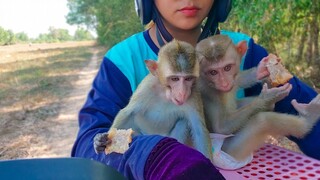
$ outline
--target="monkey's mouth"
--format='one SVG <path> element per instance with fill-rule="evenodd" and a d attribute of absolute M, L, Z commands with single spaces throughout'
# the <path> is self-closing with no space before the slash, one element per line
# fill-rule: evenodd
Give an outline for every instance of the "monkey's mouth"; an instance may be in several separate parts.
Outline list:
<path fill-rule="evenodd" d="M 224 86 L 217 88 L 219 90 L 223 92 L 230 92 L 232 90 L 232 86 L 225 86 L 223 87 Z"/>
<path fill-rule="evenodd" d="M 180 106 L 184 104 L 184 101 L 181 101 L 174 98 L 172 98 L 172 101 L 175 105 Z"/>

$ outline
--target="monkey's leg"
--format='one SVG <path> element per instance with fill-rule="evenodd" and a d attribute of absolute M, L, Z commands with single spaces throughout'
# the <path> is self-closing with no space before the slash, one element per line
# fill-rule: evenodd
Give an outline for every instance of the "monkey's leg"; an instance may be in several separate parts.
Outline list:
<path fill-rule="evenodd" d="M 311 127 L 309 123 L 303 118 L 297 116 L 279 113 L 271 112 L 260 112 L 251 119 L 245 127 L 244 127 L 232 137 L 226 139 L 223 145 L 222 150 L 237 159 L 242 160 L 248 157 L 264 143 L 268 135 L 277 136 L 286 136 L 291 135 L 297 137 L 302 137 L 309 131 Z"/>

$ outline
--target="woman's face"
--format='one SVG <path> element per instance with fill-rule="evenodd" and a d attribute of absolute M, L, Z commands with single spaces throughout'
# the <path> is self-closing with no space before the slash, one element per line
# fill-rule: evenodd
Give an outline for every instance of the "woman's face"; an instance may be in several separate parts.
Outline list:
<path fill-rule="evenodd" d="M 174 31 L 181 30 L 190 30 L 201 27 L 201 23 L 208 14 L 215 0 L 154 0 L 157 8 L 162 16 L 164 25 L 169 29 L 176 30 Z"/>

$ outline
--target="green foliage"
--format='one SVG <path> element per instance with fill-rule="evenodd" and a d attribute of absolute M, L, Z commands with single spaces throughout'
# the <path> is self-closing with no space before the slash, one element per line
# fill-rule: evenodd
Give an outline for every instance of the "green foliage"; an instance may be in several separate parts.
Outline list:
<path fill-rule="evenodd" d="M 0 45 L 7 45 L 14 44 L 16 40 L 14 33 L 10 30 L 6 30 L 1 27 L 0 28 Z"/>
<path fill-rule="evenodd" d="M 67 16 L 67 23 L 69 23 L 71 25 L 85 25 L 90 29 L 96 29 L 97 22 L 96 15 L 96 10 L 99 0 L 91 0 L 93 1 L 85 0 L 68 0 L 68 4 L 67 4 L 69 8 L 69 12 Z"/>
<path fill-rule="evenodd" d="M 68 41 L 72 40 L 72 36 L 69 34 L 68 30 L 64 29 L 57 29 L 53 27 L 50 27 L 49 30 L 49 36 L 53 39 L 58 41 L 59 42 Z"/>
<path fill-rule="evenodd" d="M 67 23 L 72 24 L 85 25 L 90 28 L 95 28 L 98 36 L 98 41 L 102 44 L 111 46 L 136 32 L 143 30 L 143 27 L 140 23 L 138 18 L 136 14 L 135 15 L 134 1 L 122 0 L 68 0 L 68 4 L 70 11 L 67 17 Z"/>
<path fill-rule="evenodd" d="M 59 29 L 52 27 L 49 28 L 49 33 L 45 34 L 40 34 L 37 38 L 33 39 L 30 39 L 26 33 L 22 32 L 14 34 L 11 30 L 6 30 L 1 27 L 0 28 L 0 46 L 4 45 L 8 45 L 18 43 L 28 43 L 32 42 L 37 43 L 49 43 L 58 42 L 73 41 L 94 40 L 95 38 L 89 31 L 83 28 L 78 28 L 76 31 L 74 36 L 70 35 L 67 29 Z"/>
<path fill-rule="evenodd" d="M 86 30 L 83 28 L 78 28 L 75 32 L 74 36 L 74 40 L 78 41 L 87 40 L 93 40 L 94 38 L 92 34 L 87 30 Z"/>
<path fill-rule="evenodd" d="M 68 30 L 64 29 L 59 29 L 52 27 L 49 28 L 49 33 L 47 34 L 40 34 L 38 38 L 34 41 L 37 42 L 60 42 L 69 41 L 73 39 L 74 38 L 70 35 L 69 34 Z"/>
<path fill-rule="evenodd" d="M 15 36 L 17 40 L 17 42 L 28 42 L 29 40 L 29 38 L 27 34 L 23 32 L 22 32 L 15 34 Z"/>
<path fill-rule="evenodd" d="M 320 13 L 320 1 L 316 0 L 302 0 L 298 1 L 292 0 L 285 1 L 267 0 L 255 0 L 251 1 L 245 0 L 237 0 L 233 2 L 233 8 L 226 23 L 221 24 L 222 29 L 226 29 L 243 32 L 253 37 L 255 41 L 265 47 L 268 51 L 279 55 L 292 72 L 309 81 L 310 84 L 320 85 L 318 75 L 312 75 L 315 74 L 319 74 L 319 70 L 310 67 L 320 67 L 319 45 Z"/>

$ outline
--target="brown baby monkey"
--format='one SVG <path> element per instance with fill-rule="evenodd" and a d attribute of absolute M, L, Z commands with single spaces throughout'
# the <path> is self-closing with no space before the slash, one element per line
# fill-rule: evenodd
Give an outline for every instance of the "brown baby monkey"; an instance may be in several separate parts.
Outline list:
<path fill-rule="evenodd" d="M 319 95 L 308 104 L 302 104 L 298 103 L 294 100 L 292 104 L 299 113 L 299 116 L 272 112 L 275 103 L 288 95 L 292 87 L 288 82 L 282 86 L 269 89 L 266 82 L 259 96 L 253 97 L 248 97 L 238 100 L 236 94 L 239 87 L 244 88 L 252 86 L 267 77 L 269 73 L 265 65 L 269 59 L 264 57 L 258 66 L 259 67 L 240 72 L 240 62 L 247 49 L 247 41 L 242 41 L 235 45 L 228 36 L 221 35 L 217 35 L 203 40 L 197 44 L 196 50 L 199 54 L 200 68 L 200 73 L 199 86 L 204 106 L 204 111 L 207 127 L 212 136 L 213 140 L 214 156 L 213 161 L 216 166 L 226 169 L 237 169 L 249 163 L 252 159 L 252 153 L 261 146 L 269 135 L 276 136 L 286 136 L 291 135 L 297 137 L 302 137 L 308 133 L 319 117 L 320 99 Z"/>
<path fill-rule="evenodd" d="M 199 63 L 196 57 L 195 48 L 191 45 L 185 42 L 174 40 L 161 48 L 158 55 L 158 61 L 150 60 L 146 60 L 145 62 L 150 72 L 139 85 L 137 89 L 133 94 L 127 106 L 118 113 L 111 128 L 124 129 L 132 128 L 136 135 L 142 135 L 157 134 L 172 137 L 185 144 L 190 145 L 212 160 L 211 142 L 208 131 L 205 124 L 201 97 L 196 85 L 199 75 Z M 107 137 L 107 133 L 96 135 L 94 143 L 95 148 L 97 152 L 102 151 L 110 141 Z"/>

